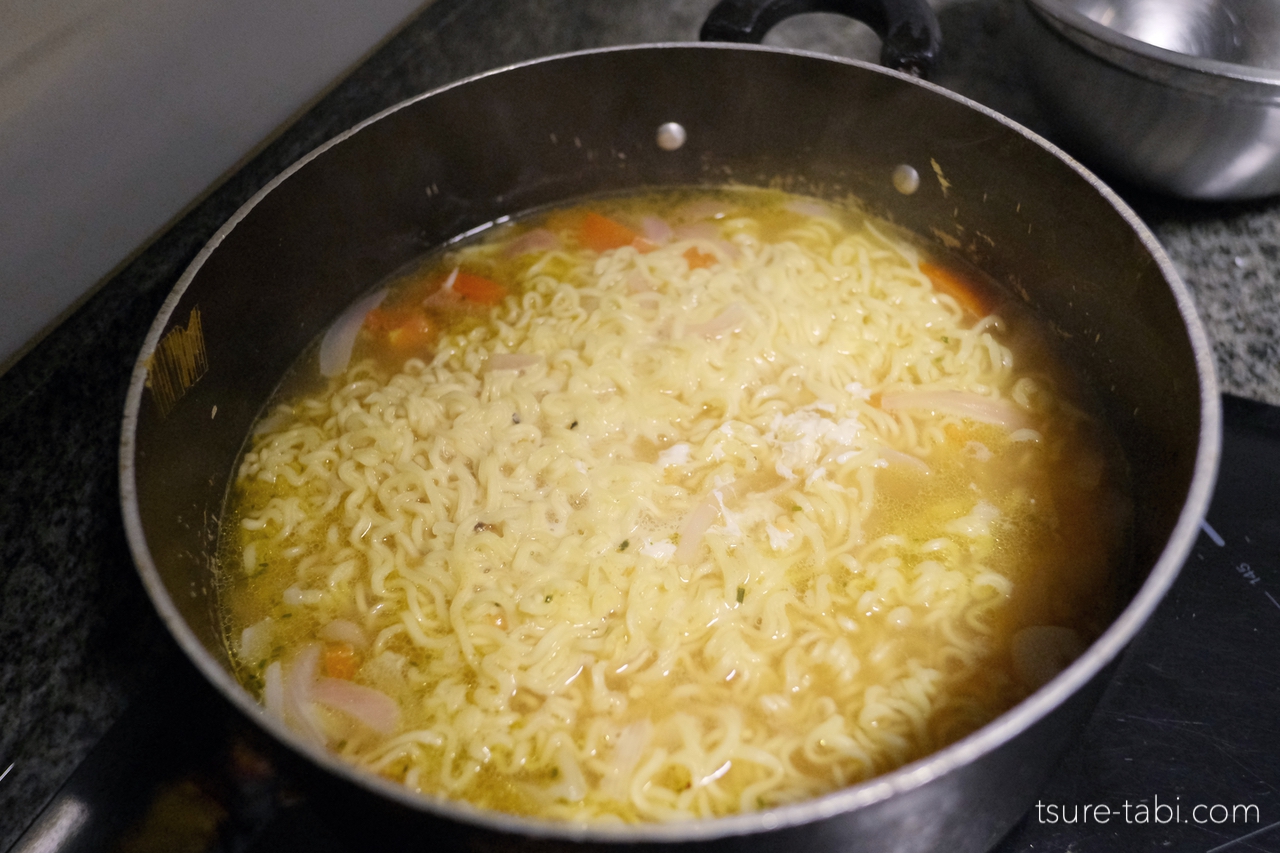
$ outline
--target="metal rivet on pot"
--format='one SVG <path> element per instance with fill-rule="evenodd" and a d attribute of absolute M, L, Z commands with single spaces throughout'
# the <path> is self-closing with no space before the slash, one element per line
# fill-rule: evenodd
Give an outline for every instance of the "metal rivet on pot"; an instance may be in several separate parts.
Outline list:
<path fill-rule="evenodd" d="M 905 195 L 913 194 L 919 188 L 920 180 L 917 170 L 908 164 L 900 164 L 892 171 L 892 181 L 895 188 L 901 193 Z"/>
<path fill-rule="evenodd" d="M 658 146 L 664 150 L 671 151 L 679 149 L 685 142 L 687 138 L 687 133 L 684 127 L 676 122 L 668 122 L 661 125 L 657 130 L 656 139 Z"/>

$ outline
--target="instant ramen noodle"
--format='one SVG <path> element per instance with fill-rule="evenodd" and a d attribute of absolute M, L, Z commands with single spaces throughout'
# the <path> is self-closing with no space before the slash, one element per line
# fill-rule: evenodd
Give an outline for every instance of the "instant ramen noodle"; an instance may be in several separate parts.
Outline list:
<path fill-rule="evenodd" d="M 296 731 L 359 766 L 422 792 L 516 813 L 581 822 L 667 821 L 771 808 L 854 784 L 933 752 L 997 717 L 1067 665 L 1106 624 L 1129 517 L 1123 460 L 1074 378 L 1038 340 L 1042 330 L 972 271 L 923 250 L 884 223 L 805 199 L 765 191 L 673 192 L 603 199 L 532 215 L 445 248 L 352 307 L 296 369 L 249 439 L 229 501 L 221 546 L 226 638 L 242 682 Z"/>

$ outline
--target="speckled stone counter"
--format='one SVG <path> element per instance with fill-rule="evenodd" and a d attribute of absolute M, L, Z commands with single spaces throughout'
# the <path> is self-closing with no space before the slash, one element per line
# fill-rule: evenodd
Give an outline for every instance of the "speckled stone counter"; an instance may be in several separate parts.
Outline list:
<path fill-rule="evenodd" d="M 384 107 L 422 91 L 480 71 L 547 54 L 604 45 L 693 39 L 711 0 L 438 0 L 300 120 L 139 255 L 50 336 L 0 379 L 0 756 L 0 848 L 5 850 L 153 674 L 176 655 L 133 572 L 117 504 L 117 445 L 123 401 L 132 365 L 155 311 L 188 263 L 222 222 L 270 178 L 314 146 Z M 1274 404 L 1280 399 L 1280 199 L 1223 206 L 1170 201 L 1119 188 L 1161 239 L 1193 292 L 1215 350 L 1223 391 Z M 935 81 L 1041 130 L 1045 125 L 1022 81 L 1019 52 L 1010 28 L 1015 0 L 956 0 L 938 4 L 946 47 Z M 827 17 L 785 23 L 768 42 L 873 60 L 877 43 L 863 27 Z"/>

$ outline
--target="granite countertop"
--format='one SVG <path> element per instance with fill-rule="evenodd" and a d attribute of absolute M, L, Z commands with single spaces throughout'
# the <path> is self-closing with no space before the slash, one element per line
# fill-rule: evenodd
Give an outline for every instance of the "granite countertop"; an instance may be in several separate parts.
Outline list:
<path fill-rule="evenodd" d="M 6 849 L 164 661 L 175 654 L 133 571 L 118 509 L 117 446 L 124 398 L 134 360 L 155 312 L 188 263 L 217 228 L 261 186 L 305 152 L 366 117 L 411 95 L 477 72 L 534 57 L 594 46 L 693 39 L 712 0 L 438 0 L 329 94 L 117 273 L 92 298 L 0 379 L 0 721 L 0 849 Z M 1280 199 L 1234 204 L 1196 204 L 1163 199 L 1120 186 L 1119 190 L 1157 234 L 1192 290 L 1214 348 L 1223 391 L 1274 405 L 1280 399 Z M 946 46 L 935 81 L 1042 131 L 1044 120 L 1025 88 L 1011 25 L 1016 0 L 945 0 L 937 3 Z M 767 42 L 874 60 L 878 44 L 863 27 L 826 18 L 786 22 Z"/>

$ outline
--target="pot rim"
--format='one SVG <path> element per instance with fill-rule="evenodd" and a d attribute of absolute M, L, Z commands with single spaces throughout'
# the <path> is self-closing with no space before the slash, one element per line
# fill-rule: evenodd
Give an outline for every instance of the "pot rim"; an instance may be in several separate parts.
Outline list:
<path fill-rule="evenodd" d="M 260 189 L 221 226 L 183 273 L 158 312 L 135 363 L 126 400 L 120 445 L 120 487 L 123 519 L 130 550 L 145 589 L 169 631 L 197 669 L 241 712 L 299 755 L 333 775 L 416 811 L 490 830 L 532 838 L 598 842 L 677 842 L 700 841 L 765 832 L 809 823 L 865 807 L 919 787 L 994 750 L 1035 724 L 1087 683 L 1127 646 L 1173 583 L 1193 545 L 1213 491 L 1221 448 L 1221 406 L 1212 352 L 1191 295 L 1153 233 L 1114 191 L 1070 156 L 1044 138 L 991 109 L 932 83 L 866 62 L 809 51 L 747 44 L 665 42 L 589 49 L 537 58 L 478 73 L 399 102 L 328 140 L 296 161 Z M 176 607 L 157 569 L 146 540 L 138 503 L 135 464 L 137 423 L 149 361 L 175 308 L 209 256 L 266 195 L 312 160 L 377 121 L 422 100 L 487 77 L 542 63 L 570 61 L 583 55 L 668 50 L 738 50 L 791 55 L 844 64 L 895 77 L 961 103 L 1010 128 L 1067 164 L 1117 211 L 1149 251 L 1171 291 L 1189 338 L 1198 374 L 1200 434 L 1193 474 L 1179 517 L 1159 557 L 1133 599 L 1083 655 L 1029 697 L 988 724 L 944 748 L 887 773 L 813 799 L 765 811 L 677 822 L 604 826 L 537 819 L 481 809 L 464 802 L 417 794 L 398 784 L 359 769 L 306 741 L 263 707 L 208 652 Z"/>
<path fill-rule="evenodd" d="M 1094 20 L 1062 0 L 1025 0 L 1026 4 L 1053 29 L 1080 47 L 1098 57 L 1155 82 L 1213 95 L 1239 95 L 1249 91 L 1255 99 L 1280 98 L 1280 70 L 1204 58 L 1159 47 L 1133 38 Z"/>

